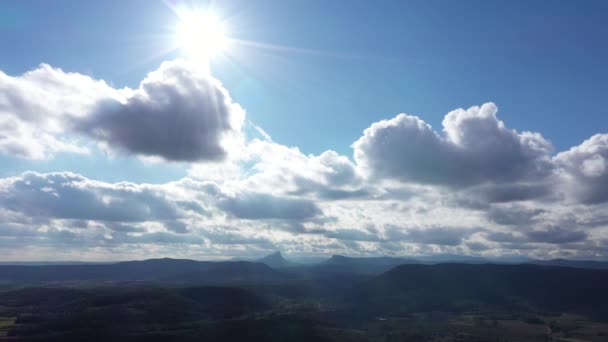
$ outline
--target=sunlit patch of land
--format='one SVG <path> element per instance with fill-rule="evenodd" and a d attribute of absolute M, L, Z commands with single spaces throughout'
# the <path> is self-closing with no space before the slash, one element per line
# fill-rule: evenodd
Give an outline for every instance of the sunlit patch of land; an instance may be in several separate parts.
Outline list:
<path fill-rule="evenodd" d="M 7 335 L 10 328 L 15 324 L 16 318 L 17 317 L 0 317 L 0 337 L 8 336 Z M 0 312 L 2 312 L 4 308 L 0 307 Z"/>

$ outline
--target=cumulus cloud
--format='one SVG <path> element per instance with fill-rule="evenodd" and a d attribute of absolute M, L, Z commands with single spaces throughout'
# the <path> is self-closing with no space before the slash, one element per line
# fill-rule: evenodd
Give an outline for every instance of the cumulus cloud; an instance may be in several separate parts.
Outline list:
<path fill-rule="evenodd" d="M 0 153 L 33 159 L 41 159 L 57 152 L 83 152 L 87 150 L 75 142 L 79 134 L 116 149 L 143 156 L 158 157 L 173 161 L 206 161 L 223 159 L 230 149 L 238 147 L 241 142 L 241 127 L 245 117 L 244 110 L 230 98 L 228 93 L 219 82 L 208 73 L 179 60 L 164 63 L 155 71 L 148 74 L 137 89 L 114 89 L 102 81 L 76 73 L 70 73 L 45 65 L 17 77 L 12 77 L 0 72 Z"/>
<path fill-rule="evenodd" d="M 557 154 L 554 160 L 560 169 L 559 176 L 565 193 L 568 198 L 575 201 L 591 204 L 604 202 L 608 201 L 608 134 L 596 134 L 584 142 L 580 145 L 574 147 L 567 151 Z"/>
<path fill-rule="evenodd" d="M 348 158 L 330 150 L 324 152 L 319 155 L 305 155 L 298 148 L 286 146 L 276 143 L 254 139 L 247 145 L 247 162 L 250 166 L 246 179 L 243 183 L 243 187 L 262 189 L 268 192 L 282 192 L 286 195 L 328 200 L 339 200 L 357 197 L 361 198 L 370 194 L 370 190 L 364 187 L 362 178 L 357 171 L 355 164 Z"/>
<path fill-rule="evenodd" d="M 234 192 L 240 192 L 244 189 L 255 189 L 255 192 L 271 194 L 284 197 L 296 197 L 309 200 L 345 200 L 357 198 L 362 199 L 375 195 L 373 190 L 364 184 L 362 177 L 358 174 L 355 164 L 347 157 L 330 150 L 317 155 L 305 155 L 298 148 L 290 147 L 269 141 L 253 139 L 245 146 L 240 160 L 230 160 L 221 164 L 197 164 L 190 169 L 190 176 L 194 179 L 220 184 Z"/>
<path fill-rule="evenodd" d="M 38 68 L 14 77 L 0 71 L 0 153 L 30 159 L 44 159 L 57 152 L 73 152 L 84 153 L 86 149 L 76 144 L 73 139 L 69 139 L 62 135 L 65 131 L 65 118 L 85 115 L 92 106 L 102 99 L 115 98 L 120 96 L 121 91 L 112 88 L 103 81 L 95 80 L 88 76 L 75 73 L 69 73 L 42 63 Z"/>
<path fill-rule="evenodd" d="M 608 235 L 605 216 L 608 191 L 608 134 L 598 134 L 569 150 L 553 155 L 551 144 L 538 133 L 511 130 L 497 116 L 497 107 L 491 103 L 447 113 L 438 132 L 420 118 L 404 114 L 372 124 L 353 145 L 355 160 L 331 150 L 315 155 L 273 141 L 264 130 L 250 123 L 263 139 L 252 139 L 245 143 L 243 134 L 244 110 L 234 102 L 218 80 L 182 61 L 172 61 L 147 75 L 136 89 L 117 89 L 100 80 L 44 65 L 15 78 L 0 72 L 0 153 L 41 160 L 59 152 L 86 153 L 91 141 L 120 152 L 170 161 L 217 161 L 193 164 L 188 177 L 167 184 L 107 183 L 68 172 L 46 173 L 27 172 L 17 176 L 0 179 L 0 245 L 121 249 L 141 245 L 167 251 L 160 246 L 175 245 L 186 250 L 203 246 L 211 254 L 256 252 L 278 248 L 304 253 L 421 254 L 444 252 L 495 255 L 508 252 L 542 255 L 596 253 L 603 256 Z M 181 254 L 177 246 L 169 251 Z"/>
<path fill-rule="evenodd" d="M 467 110 L 459 109 L 448 113 L 443 120 L 443 132 L 437 133 L 432 127 L 416 116 L 401 114 L 390 120 L 385 120 L 372 124 L 353 145 L 355 160 L 371 177 L 394 179 L 405 182 L 445 185 L 455 187 L 460 187 L 486 183 L 511 183 L 537 180 L 549 175 L 552 167 L 549 156 L 552 149 L 551 144 L 538 133 L 520 132 L 507 128 L 496 116 L 497 108 L 493 103 L 487 103 L 479 107 L 472 107 Z"/>
<path fill-rule="evenodd" d="M 8 115 L 4 116 L 0 116 L 0 154 L 8 155 L 26 159 L 41 160 L 47 159 L 54 154 L 60 152 L 84 154 L 89 152 L 86 147 L 78 146 L 76 142 L 65 139 L 58 138 L 38 127 L 17 118 Z"/>
<path fill-rule="evenodd" d="M 26 122 L 33 122 L 46 127 L 51 131 L 61 130 L 61 122 L 55 121 L 59 116 L 81 116 L 86 114 L 91 106 L 95 105 L 101 99 L 120 97 L 122 91 L 114 89 L 101 80 L 96 80 L 86 75 L 65 72 L 58 68 L 54 68 L 47 64 L 41 64 L 39 67 L 16 77 L 10 76 L 0 71 L 0 112 L 20 119 Z"/>
<path fill-rule="evenodd" d="M 100 101 L 89 115 L 78 119 L 74 124 L 75 129 L 111 146 L 137 154 L 161 157 L 167 160 L 182 161 L 219 160 L 225 157 L 230 144 L 237 145 L 244 116 L 244 111 L 238 104 L 234 103 L 220 82 L 207 73 L 196 69 L 184 62 L 164 62 L 159 69 L 149 74 L 131 95 L 123 99 Z"/>

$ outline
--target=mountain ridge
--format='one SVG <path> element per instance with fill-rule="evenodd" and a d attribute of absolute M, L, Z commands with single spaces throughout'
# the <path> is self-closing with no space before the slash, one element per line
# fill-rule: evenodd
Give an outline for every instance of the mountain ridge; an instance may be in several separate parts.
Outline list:
<path fill-rule="evenodd" d="M 203 282 L 226 281 L 262 281 L 266 278 L 270 280 L 276 280 L 284 278 L 282 274 L 259 262 L 239 261 L 200 261 L 185 259 L 160 258 L 132 261 L 125 261 L 107 264 L 61 265 L 40 265 L 36 266 L 8 265 L 0 266 L 0 280 L 7 281 L 35 282 L 44 281 L 176 281 L 199 281 Z"/>
<path fill-rule="evenodd" d="M 256 260 L 258 262 L 268 265 L 269 267 L 276 268 L 285 268 L 295 266 L 296 264 L 292 262 L 285 259 L 282 255 L 280 251 L 278 251 Z"/>
<path fill-rule="evenodd" d="M 604 290 L 608 282 L 608 271 L 602 270 L 528 264 L 478 264 L 444 263 L 432 265 L 418 264 L 400 265 L 368 281 L 357 295 L 366 300 L 364 307 L 374 311 L 395 314 L 404 314 L 419 311 L 432 311 L 440 308 L 445 311 L 468 312 L 497 308 L 527 311 L 575 312 L 608 318 L 608 308 L 596 304 L 608 302 L 608 293 Z"/>

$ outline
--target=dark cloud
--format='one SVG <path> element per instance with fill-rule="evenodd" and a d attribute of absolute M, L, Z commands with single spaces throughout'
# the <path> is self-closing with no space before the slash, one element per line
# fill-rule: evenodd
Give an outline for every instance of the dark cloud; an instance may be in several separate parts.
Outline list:
<path fill-rule="evenodd" d="M 535 230 L 527 232 L 525 234 L 530 242 L 546 243 L 555 244 L 559 244 L 584 241 L 587 237 L 587 233 L 583 231 L 579 230 L 573 230 L 563 229 L 559 227 L 551 227 L 545 230 Z"/>
<path fill-rule="evenodd" d="M 497 107 L 491 103 L 487 103 L 480 107 L 472 107 L 466 111 L 461 109 L 448 113 L 443 120 L 443 133 L 437 133 L 426 123 L 417 117 L 401 114 L 390 120 L 385 120 L 372 124 L 353 145 L 356 162 L 374 177 L 395 179 L 406 182 L 446 185 L 456 187 L 468 186 L 487 182 L 494 183 L 507 183 L 541 179 L 551 173 L 552 167 L 549 157 L 552 146 L 539 134 L 527 132 L 520 133 L 505 127 L 504 123 L 496 117 Z"/>
<path fill-rule="evenodd" d="M 479 242 L 467 242 L 466 245 L 468 248 L 474 251 L 484 251 L 489 249 L 492 247 L 490 247 L 486 244 Z"/>
<path fill-rule="evenodd" d="M 492 204 L 481 199 L 477 196 L 472 196 L 470 193 L 466 192 L 463 194 L 460 193 L 455 196 L 447 201 L 448 205 L 459 208 L 463 208 L 471 210 L 488 210 Z"/>
<path fill-rule="evenodd" d="M 303 220 L 312 218 L 322 213 L 315 203 L 307 200 L 284 197 L 279 197 L 268 194 L 256 193 L 241 193 L 233 197 L 228 197 L 220 200 L 218 206 L 222 209 L 230 213 L 239 218 L 248 219 L 276 219 Z"/>
<path fill-rule="evenodd" d="M 490 241 L 504 243 L 521 243 L 525 241 L 526 241 L 526 237 L 521 235 L 522 234 L 516 234 L 509 232 L 486 232 L 485 237 Z"/>
<path fill-rule="evenodd" d="M 244 117 L 242 109 L 234 103 L 222 85 L 208 74 L 192 68 L 184 62 L 164 62 L 159 69 L 149 74 L 141 83 L 139 88 L 130 96 L 123 100 L 107 100 L 100 102 L 90 115 L 77 118 L 73 123 L 76 130 L 114 147 L 137 154 L 161 157 L 167 160 L 182 161 L 217 160 L 224 158 L 227 152 L 224 140 L 240 133 L 240 126 Z"/>
<path fill-rule="evenodd" d="M 492 203 L 503 203 L 517 201 L 523 201 L 537 199 L 550 196 L 552 193 L 552 188 L 554 185 L 547 182 L 539 181 L 533 184 L 525 183 L 497 184 L 487 184 L 472 188 L 467 195 L 477 197 L 481 200 Z"/>
<path fill-rule="evenodd" d="M 183 234 L 187 233 L 189 230 L 187 225 L 180 221 L 177 220 L 173 221 L 168 221 L 164 223 L 164 227 L 168 230 L 174 232 L 174 233 Z"/>
<path fill-rule="evenodd" d="M 546 211 L 542 209 L 531 209 L 520 206 L 493 206 L 490 210 L 485 213 L 488 219 L 499 224 L 504 225 L 527 226 L 535 222 L 535 218 Z"/>

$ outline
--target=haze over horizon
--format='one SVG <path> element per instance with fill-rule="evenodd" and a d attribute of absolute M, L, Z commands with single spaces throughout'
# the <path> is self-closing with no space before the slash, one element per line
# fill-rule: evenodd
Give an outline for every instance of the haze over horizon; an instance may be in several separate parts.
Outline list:
<path fill-rule="evenodd" d="M 608 53 L 605 2 L 515 3 L 416 1 L 382 1 L 371 8 L 360 1 L 349 2 L 227 1 L 106 1 L 102 4 L 61 0 L 42 2 L 0 1 L 0 39 L 4 46 L 0 61 L 0 261 L 115 261 L 165 257 L 204 260 L 260 257 L 279 250 L 288 256 L 411 256 L 447 254 L 491 258 L 585 259 L 608 260 L 608 116 L 605 105 Z"/>

